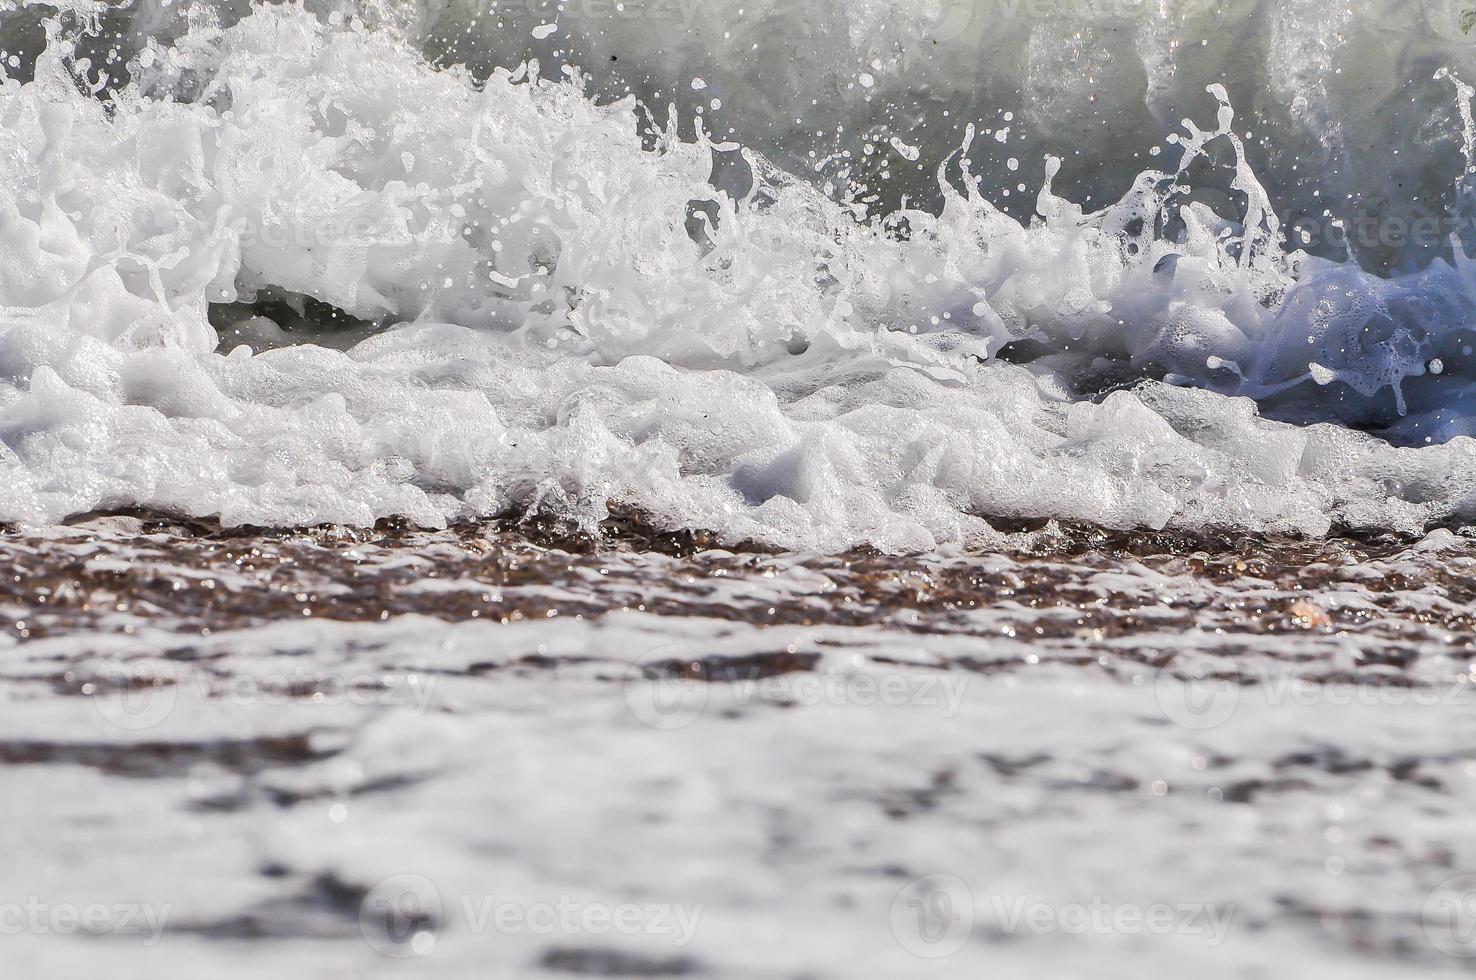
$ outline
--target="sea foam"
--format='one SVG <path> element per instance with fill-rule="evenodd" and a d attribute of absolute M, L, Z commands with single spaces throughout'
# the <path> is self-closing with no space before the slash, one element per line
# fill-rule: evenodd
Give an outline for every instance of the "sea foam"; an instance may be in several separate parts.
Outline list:
<path fill-rule="evenodd" d="M 576 70 L 545 81 L 533 64 L 481 76 L 428 62 L 410 27 L 284 5 L 226 19 L 197 15 L 176 34 L 141 35 L 110 70 L 84 28 L 99 12 L 85 3 L 45 23 L 50 41 L 0 96 L 0 520 L 50 522 L 97 509 L 147 507 L 250 524 L 367 523 L 396 514 L 430 526 L 510 509 L 550 511 L 591 523 L 613 502 L 642 509 L 657 521 L 790 547 L 915 549 L 990 540 L 989 518 L 1076 519 L 1116 527 L 1228 528 L 1321 535 L 1338 526 L 1415 530 L 1476 515 L 1471 335 L 1476 269 L 1460 248 L 1400 276 L 1292 249 L 1270 193 L 1254 173 L 1225 88 L 1206 92 L 1214 123 L 1187 121 L 1174 135 L 1173 166 L 1141 172 L 1118 203 L 1093 212 L 1053 191 L 1054 160 L 1024 222 L 1001 208 L 968 164 L 985 135 L 970 127 L 933 174 L 939 208 L 907 207 L 858 223 L 856 208 L 734 142 L 718 140 L 674 109 L 664 120 L 628 99 L 602 103 Z M 1193 193 L 1203 172 L 1232 191 L 1215 209 Z M 746 176 L 734 190 L 713 174 L 738 159 Z M 1452 106 L 1471 92 L 1443 78 Z"/>

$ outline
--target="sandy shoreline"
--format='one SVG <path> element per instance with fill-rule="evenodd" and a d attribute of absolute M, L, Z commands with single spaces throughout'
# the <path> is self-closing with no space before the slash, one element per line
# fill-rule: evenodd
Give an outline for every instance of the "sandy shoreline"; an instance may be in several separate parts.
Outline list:
<path fill-rule="evenodd" d="M 601 540 L 559 528 L 508 520 L 430 530 L 398 526 L 290 530 L 224 529 L 162 516 L 110 515 L 42 529 L 0 531 L 0 543 L 11 572 L 0 585 L 0 626 L 23 641 L 104 627 L 218 631 L 305 618 L 364 623 L 415 613 L 451 623 L 479 619 L 503 623 L 634 610 L 781 625 L 881 625 L 913 631 L 994 638 L 1000 634 L 1044 642 L 1142 638 L 1151 647 L 1153 630 L 1175 629 L 1221 637 L 1329 636 L 1353 642 L 1409 641 L 1413 630 L 1444 637 L 1457 656 L 1476 630 L 1476 539 L 1439 529 L 1419 541 L 1395 536 L 1293 540 L 1248 536 L 1218 539 L 1164 533 L 1091 531 L 1058 526 L 1001 536 L 1001 549 L 892 556 L 864 550 L 835 555 L 720 548 L 710 534 L 655 531 L 636 522 L 612 523 Z"/>
<path fill-rule="evenodd" d="M 1476 789 L 1470 539 L 1439 531 L 1420 541 L 1267 542 L 1211 552 L 1163 535 L 1026 541 L 1014 553 L 814 556 L 577 545 L 497 528 L 241 533 L 114 517 L 3 538 L 0 764 L 12 789 L 2 810 L 17 853 L 10 880 L 38 912 L 87 901 L 119 912 L 98 935 L 36 927 L 15 938 L 12 963 L 36 976 L 65 975 L 105 947 L 120 976 L 377 975 L 406 965 L 431 976 L 571 976 L 1140 975 L 1168 970 L 1229 978 L 1302 965 L 1343 976 L 1400 976 L 1467 965 L 1459 899 L 1476 856 L 1467 827 Z"/>

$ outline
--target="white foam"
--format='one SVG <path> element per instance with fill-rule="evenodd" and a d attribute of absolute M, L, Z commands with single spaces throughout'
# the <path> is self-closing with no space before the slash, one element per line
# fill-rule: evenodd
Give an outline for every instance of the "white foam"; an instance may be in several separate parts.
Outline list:
<path fill-rule="evenodd" d="M 1466 392 L 1472 369 L 1454 328 L 1471 309 L 1475 273 L 1464 259 L 1397 280 L 1284 251 L 1271 201 L 1245 161 L 1224 89 L 1215 128 L 1186 127 L 1177 171 L 1143 173 L 1122 203 L 1092 214 L 1043 187 L 1028 226 L 997 210 L 979 185 L 945 189 L 943 213 L 901 212 L 886 228 L 856 225 L 845 209 L 749 153 L 756 186 L 741 200 L 712 189 L 713 143 L 677 141 L 673 123 L 644 150 L 630 102 L 597 107 L 574 80 L 532 83 L 502 71 L 481 86 L 460 70 L 432 70 L 399 34 L 340 17 L 330 26 L 293 7 L 265 7 L 226 30 L 202 21 L 174 46 L 152 45 L 108 104 L 78 92 L 59 43 L 37 61 L 35 82 L 0 86 L 0 519 L 43 522 L 98 508 L 144 506 L 258 524 L 370 521 L 396 513 L 430 525 L 513 507 L 550 507 L 594 521 L 610 500 L 641 506 L 661 520 L 789 546 L 914 548 L 989 535 L 981 516 L 1065 517 L 1116 526 L 1232 527 L 1323 534 L 1336 522 L 1411 530 L 1476 514 Z M 1335 379 L 1351 402 L 1401 397 L 1407 435 L 1450 441 L 1409 451 L 1329 425 L 1295 428 L 1258 419 L 1249 398 L 1302 393 Z M 236 304 L 271 299 L 304 312 L 304 296 L 370 323 L 358 333 L 319 336 L 328 345 L 383 331 L 345 352 L 304 344 L 217 354 L 210 309 L 229 336 L 264 348 L 310 337 Z M 1243 206 L 1229 217 L 1185 201 L 1189 167 L 1226 159 Z M 1221 394 L 1150 383 L 1091 403 L 1078 396 L 1096 377 L 1152 373 L 1152 366 Z M 1045 354 L 1027 368 L 982 359 L 1024 338 Z"/>

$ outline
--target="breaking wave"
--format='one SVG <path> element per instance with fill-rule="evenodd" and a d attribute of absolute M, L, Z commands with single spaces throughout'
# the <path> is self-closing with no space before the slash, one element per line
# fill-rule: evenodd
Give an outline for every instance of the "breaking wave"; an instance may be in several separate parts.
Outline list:
<path fill-rule="evenodd" d="M 991 540 L 993 518 L 1322 535 L 1338 527 L 1415 530 L 1476 518 L 1476 266 L 1464 250 L 1476 143 L 1462 11 L 1437 4 L 1173 4 L 907 4 L 853 0 L 695 7 L 627 0 L 620 16 L 585 6 L 426 4 L 0 4 L 0 520 L 49 523 L 98 509 L 145 507 L 256 525 L 370 522 L 397 515 L 428 525 L 521 509 L 595 522 L 616 502 L 666 523 L 789 547 L 914 549 Z"/>

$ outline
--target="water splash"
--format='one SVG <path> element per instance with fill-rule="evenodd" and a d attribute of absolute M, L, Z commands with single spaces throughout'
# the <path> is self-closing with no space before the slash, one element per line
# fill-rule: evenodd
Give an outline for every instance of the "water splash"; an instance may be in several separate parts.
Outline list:
<path fill-rule="evenodd" d="M 1225 88 L 1213 87 L 1215 127 L 1184 121 L 1172 169 L 1142 171 L 1118 203 L 1089 213 L 1053 188 L 1062 161 L 1050 160 L 1029 221 L 1010 216 L 968 161 L 984 135 L 974 127 L 935 171 L 940 208 L 905 207 L 872 222 L 751 150 L 685 126 L 675 107 L 659 125 L 630 99 L 600 105 L 577 70 L 546 81 L 535 63 L 480 80 L 461 67 L 433 68 L 407 40 L 415 25 L 376 29 L 370 16 L 282 5 L 233 19 L 197 11 L 180 33 L 143 37 L 104 80 L 57 17 L 29 81 L 0 85 L 0 467 L 7 477 L 0 518 L 43 522 L 102 507 L 144 506 L 249 523 L 369 522 L 396 513 L 429 525 L 516 507 L 597 520 L 610 500 L 639 507 L 663 521 L 792 546 L 918 548 L 989 537 L 988 517 L 1084 519 L 1112 526 L 1236 527 L 1320 534 L 1336 524 L 1414 529 L 1472 514 L 1471 267 L 1463 252 L 1393 279 L 1286 248 L 1271 194 L 1253 170 Z M 1277 415 L 1379 426 L 1424 450 L 1401 450 L 1340 427 L 1292 428 L 1258 419 L 1252 398 Z M 737 191 L 711 178 L 732 159 L 748 174 Z M 1222 178 L 1232 193 L 1212 208 L 1200 192 Z"/>

